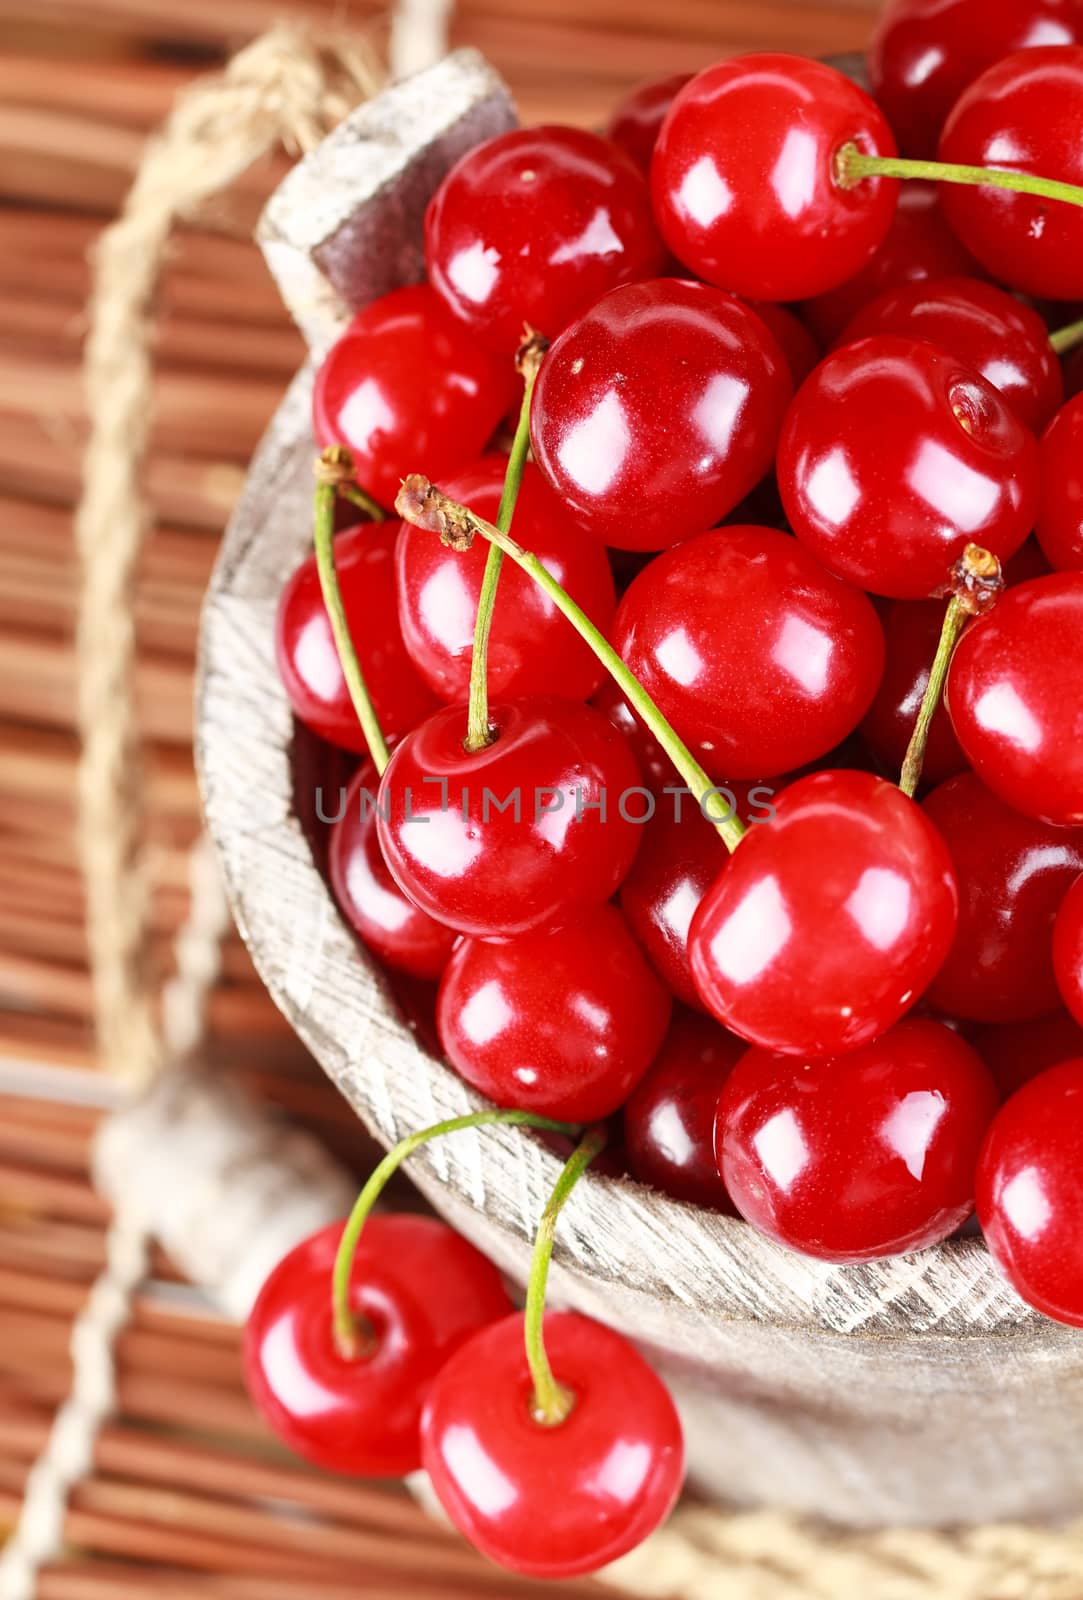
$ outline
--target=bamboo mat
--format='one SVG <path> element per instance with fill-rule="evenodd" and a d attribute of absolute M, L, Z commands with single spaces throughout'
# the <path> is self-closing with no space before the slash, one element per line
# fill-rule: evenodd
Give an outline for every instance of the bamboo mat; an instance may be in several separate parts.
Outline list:
<path fill-rule="evenodd" d="M 68 1382 L 67 1329 L 103 1259 L 103 1209 L 86 1180 L 86 1153 L 105 1093 L 94 1062 L 73 825 L 75 772 L 73 618 L 77 591 L 70 525 L 85 429 L 78 368 L 88 276 L 86 252 L 127 191 L 143 142 L 182 85 L 285 14 L 366 27 L 379 42 L 388 30 L 384 5 L 360 0 L 0 0 L 0 1534 L 16 1511 L 26 1474 Z M 330 1481 L 276 1454 L 239 1387 L 236 1332 L 216 1319 L 161 1259 L 121 1345 L 121 1415 L 102 1437 L 95 1474 L 74 1496 L 67 1528 L 72 1557 L 45 1574 L 41 1600 L 128 1600 L 197 1593 L 209 1600 L 288 1600 L 524 1594 L 528 1588 L 493 1573 L 395 1491 Z M 199 827 L 191 756 L 191 683 L 197 613 L 220 531 L 241 485 L 244 465 L 302 352 L 248 234 L 264 198 L 285 169 L 278 159 L 255 168 L 203 223 L 177 239 L 154 330 L 158 377 L 149 482 L 156 515 L 138 590 L 140 716 L 148 745 L 155 889 L 154 946 L 164 966 L 187 905 L 186 852 Z M 481 47 L 512 82 L 524 117 L 598 124 L 624 90 L 645 77 L 692 70 L 736 49 L 784 47 L 815 52 L 859 48 L 869 30 L 869 4 L 743 0 L 459 0 L 450 23 L 451 42 Z M 231 939 L 210 1012 L 210 1056 L 361 1168 L 369 1155 L 357 1127 L 261 990 L 239 941 Z M 582 1584 L 547 1589 L 569 1599 L 603 1592 Z"/>

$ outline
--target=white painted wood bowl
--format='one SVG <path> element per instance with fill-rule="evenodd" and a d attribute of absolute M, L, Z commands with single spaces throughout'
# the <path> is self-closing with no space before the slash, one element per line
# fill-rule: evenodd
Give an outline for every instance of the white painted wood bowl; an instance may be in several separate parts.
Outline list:
<path fill-rule="evenodd" d="M 588 1174 L 562 1216 L 553 1276 L 553 1298 L 613 1324 L 637 1340 L 670 1382 L 684 1414 L 692 1483 L 727 1502 L 790 1507 L 851 1525 L 953 1523 L 1077 1513 L 1083 1488 L 1083 1340 L 1029 1311 L 997 1275 L 980 1237 L 962 1237 L 920 1254 L 858 1266 L 832 1266 L 795 1256 L 735 1220 L 682 1205 L 629 1181 Z M 197 751 L 206 809 L 242 935 L 272 996 L 368 1128 L 384 1143 L 482 1103 L 449 1068 L 423 1047 L 336 910 L 322 867 L 315 786 L 338 783 L 334 763 L 317 765 L 316 742 L 295 726 L 273 662 L 273 625 L 280 588 L 310 546 L 312 362 L 297 375 L 255 458 L 211 583 L 201 632 Z M 505 89 L 478 56 L 464 51 L 359 110 L 291 174 L 268 206 L 260 237 L 291 309 L 318 351 L 368 299 L 421 275 L 420 219 L 427 196 L 459 153 L 515 121 Z M 414 1159 L 412 1173 L 434 1207 L 522 1284 L 534 1226 L 560 1163 L 537 1139 L 518 1130 L 482 1129 L 437 1142 Z"/>

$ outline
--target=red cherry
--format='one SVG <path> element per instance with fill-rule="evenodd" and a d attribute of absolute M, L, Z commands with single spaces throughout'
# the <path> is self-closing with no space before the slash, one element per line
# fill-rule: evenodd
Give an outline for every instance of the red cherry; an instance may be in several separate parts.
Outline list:
<path fill-rule="evenodd" d="M 888 118 L 903 154 L 920 158 L 934 157 L 943 122 L 964 89 L 984 70 L 1011 52 L 1030 47 L 1073 43 L 1080 37 L 1079 11 L 1075 0 L 1000 0 L 992 7 L 983 0 L 892 0 L 882 13 L 867 54 L 872 93 Z"/>
<path fill-rule="evenodd" d="M 1009 588 L 992 613 L 972 625 L 957 646 L 947 680 L 948 707 L 955 733 L 971 766 L 987 786 L 1018 811 L 1058 825 L 1083 826 L 1083 573 L 1058 573 Z"/>
<path fill-rule="evenodd" d="M 1037 443 L 996 390 L 973 368 L 924 341 L 881 334 L 833 352 L 807 380 L 791 406 L 780 439 L 777 469 L 783 503 L 796 537 L 832 571 L 863 588 L 888 597 L 914 599 L 927 597 L 946 582 L 951 567 L 971 541 L 987 548 L 1003 560 L 1020 548 L 1033 524 L 1039 493 Z"/>
<path fill-rule="evenodd" d="M 886 666 L 875 697 L 859 732 L 891 775 L 901 770 L 929 678 L 945 617 L 945 603 L 941 600 L 922 601 L 898 601 L 890 603 L 881 613 L 886 643 Z M 937 784 L 963 770 L 967 764 L 953 732 L 946 710 L 940 705 L 934 714 L 921 772 L 926 784 Z"/>
<path fill-rule="evenodd" d="M 517 380 L 512 363 L 489 356 L 447 310 L 430 287 L 423 285 L 397 290 L 364 308 L 329 352 L 317 374 L 313 398 L 315 435 L 320 448 L 340 442 L 351 450 L 359 483 L 384 506 L 392 507 L 402 479 L 411 472 L 424 472 L 436 481 L 478 456 L 515 399 Z"/>
<path fill-rule="evenodd" d="M 536 1577 L 566 1578 L 592 1572 L 635 1547 L 667 1517 L 683 1480 L 683 1442 L 679 1418 L 663 1383 L 621 1334 L 574 1313 L 549 1312 L 544 1318 L 545 1341 L 557 1379 L 576 1396 L 570 1416 L 556 1427 L 536 1423 L 531 1412 L 532 1385 L 524 1351 L 523 1316 L 513 1315 L 466 1344 L 446 1366 L 431 1390 L 422 1425 L 423 1460 L 434 1490 L 451 1520 L 479 1551 L 501 1566 Z"/>
<path fill-rule="evenodd" d="M 377 838 L 378 779 L 372 766 L 366 763 L 354 777 L 342 805 L 341 813 L 330 830 L 329 867 L 333 891 L 340 910 L 364 943 L 386 966 L 421 979 L 437 980 L 447 964 L 458 935 L 453 930 L 431 918 L 407 899 L 390 875 Z"/>
<path fill-rule="evenodd" d="M 624 738 L 593 708 L 567 700 L 542 697 L 490 704 L 490 721 L 498 736 L 491 745 L 475 753 L 465 750 L 466 714 L 462 707 L 449 707 L 433 715 L 397 746 L 383 776 L 379 797 L 378 837 L 391 874 L 407 896 L 430 915 L 469 936 L 506 937 L 551 929 L 609 898 L 624 878 L 638 845 L 643 802 L 635 760 Z"/>
<path fill-rule="evenodd" d="M 710 775 L 719 782 L 785 772 L 827 754 L 854 728 L 872 701 L 884 664 L 883 634 L 868 597 L 826 573 L 802 547 L 782 532 L 748 526 L 729 526 L 705 534 L 657 557 L 631 585 L 619 606 L 612 639 L 620 655 Z"/>
<path fill-rule="evenodd" d="M 1028 1020 L 1058 1009 L 1059 998 L 1053 972 L 1052 933 L 1058 907 L 1075 876 L 1083 870 L 1083 829 L 1065 830 L 1025 817 L 989 791 L 973 774 L 966 771 L 931 791 L 921 808 L 944 839 L 953 863 L 960 892 L 959 924 L 951 950 L 925 995 L 928 1002 L 950 1016 L 984 1022 Z"/>
<path fill-rule="evenodd" d="M 987 1065 L 1004 1099 L 1040 1073 L 1066 1060 L 1083 1055 L 1083 1028 L 1064 1010 L 1050 1016 L 1021 1023 L 980 1025 L 967 1029 L 966 1036 Z"/>
<path fill-rule="evenodd" d="M 888 291 L 858 313 L 839 337 L 839 345 L 882 334 L 924 339 L 978 371 L 1003 396 L 1027 428 L 1040 433 L 1063 402 L 1063 378 L 1042 317 L 1003 290 L 979 280 L 959 277 L 912 283 Z"/>
<path fill-rule="evenodd" d="M 407 650 L 424 681 L 444 700 L 464 701 L 468 695 L 476 616 L 489 545 L 479 538 L 467 552 L 451 551 L 429 533 L 405 523 L 399 537 L 396 554 L 399 614 Z M 585 700 L 597 688 L 605 669 L 538 585 L 509 561 L 502 569 L 488 649 L 488 690 L 492 697 L 513 698 L 541 692 Z M 562 507 L 533 464 L 526 463 L 514 515 L 513 533 L 518 542 L 537 556 L 601 631 L 609 633 L 616 604 L 612 574 L 604 548 L 570 524 Z M 445 493 L 489 521 L 495 521 L 507 464 L 505 456 L 491 455 L 440 485 Z"/>
<path fill-rule="evenodd" d="M 663 125 L 651 166 L 652 197 L 660 228 L 672 252 L 699 277 L 749 299 L 785 301 L 816 295 L 847 281 L 869 260 L 889 230 L 898 184 L 881 178 L 844 189 L 834 168 L 838 151 L 851 141 L 865 154 L 893 156 L 896 146 L 881 111 L 864 91 L 829 65 L 791 55 L 763 53 L 721 62 L 700 73 L 678 94 Z"/>
<path fill-rule="evenodd" d="M 433 710 L 437 702 L 416 674 L 406 650 L 396 614 L 394 556 L 399 522 L 356 526 L 336 535 L 334 543 L 336 568 L 350 632 L 381 728 L 388 739 L 405 733 Z M 323 600 L 315 557 L 310 555 L 295 572 L 281 593 L 277 615 L 275 644 L 279 674 L 296 717 L 320 736 L 346 749 L 363 752 L 368 748 L 346 685 Z"/>
<path fill-rule="evenodd" d="M 605 129 L 606 136 L 620 146 L 642 171 L 649 173 L 653 153 L 662 123 L 676 95 L 691 79 L 691 74 L 677 74 L 641 84 L 622 100 L 611 117 Z"/>
<path fill-rule="evenodd" d="M 344 1224 L 331 1224 L 295 1247 L 270 1274 L 248 1318 L 244 1348 L 245 1377 L 254 1402 L 281 1439 L 296 1453 L 332 1472 L 375 1477 L 402 1476 L 417 1469 L 421 1461 L 419 1430 L 422 1408 L 434 1378 L 467 1337 L 507 1314 L 510 1304 L 496 1269 L 473 1247 L 438 1220 L 419 1216 L 384 1214 L 367 1219 L 354 1260 L 350 1288 L 350 1309 L 369 1324 L 376 1339 L 373 1353 L 352 1360 L 341 1355 L 333 1334 L 331 1274 Z"/>
<path fill-rule="evenodd" d="M 1042 496 L 1036 531 L 1043 551 L 1052 566 L 1062 570 L 1083 570 L 1083 393 L 1075 395 L 1056 415 L 1040 441 Z"/>
<path fill-rule="evenodd" d="M 617 909 L 601 905 L 558 932 L 495 943 L 469 939 L 459 945 L 444 974 L 438 998 L 438 1028 L 443 1049 L 458 1072 L 474 1088 L 496 1102 L 570 1122 L 585 1123 L 607 1117 L 622 1104 L 655 1055 L 668 1027 L 672 999 L 651 969 Z"/>
<path fill-rule="evenodd" d="M 725 1086 L 718 1107 L 715 1140 L 719 1171 L 737 1208 L 757 1229 L 800 1253 L 835 1262 L 868 1260 L 925 1248 L 948 1237 L 973 1210 L 975 1169 L 981 1142 L 998 1104 L 995 1086 L 977 1054 L 949 1028 L 933 1021 L 907 1019 L 861 1050 L 834 1060 L 811 1060 L 752 1049 L 741 1059 Z"/>
<path fill-rule="evenodd" d="M 977 1210 L 987 1243 L 998 1267 L 1024 1300 L 1048 1317 L 1073 1326 L 1083 1326 L 1083 1190 L 1078 1179 L 1083 1161 L 1083 1057 L 1061 1063 L 1039 1075 L 1012 1095 L 993 1121 L 981 1155 L 977 1180 Z"/>
<path fill-rule="evenodd" d="M 939 143 L 940 161 L 1026 172 L 1075 185 L 1083 184 L 1083 145 L 1078 132 L 1083 120 L 1083 46 L 1061 45 L 1018 51 L 996 62 L 971 84 L 953 108 Z M 1041 299 L 1068 300 L 1083 298 L 1083 211 L 1076 205 L 992 187 L 945 184 L 941 199 L 949 222 L 967 247 L 998 280 Z"/>
<path fill-rule="evenodd" d="M 891 1027 L 930 983 L 951 946 L 957 919 L 957 890 L 948 850 L 920 809 L 892 784 L 860 771 L 827 771 L 797 781 L 775 798 L 775 820 L 751 829 L 700 904 L 689 935 L 690 967 L 704 1005 L 732 1031 L 768 1049 L 806 1056 L 832 1056 L 864 1046 Z"/>
<path fill-rule="evenodd" d="M 769 470 L 792 385 L 783 354 L 763 323 L 749 308 L 707 286 L 676 279 L 656 279 L 619 288 L 604 297 L 557 341 L 542 365 L 533 397 L 530 434 L 538 465 L 578 520 L 600 540 L 623 549 L 654 550 L 669 546 L 718 522 Z"/>
<path fill-rule="evenodd" d="M 768 301 L 752 302 L 749 307 L 764 322 L 784 355 L 795 390 L 822 359 L 822 351 L 814 335 L 794 313 L 784 307 Z"/>
<path fill-rule="evenodd" d="M 582 129 L 549 125 L 504 133 L 472 149 L 451 169 L 430 201 L 425 220 L 426 263 L 432 287 L 478 339 L 496 351 L 513 353 L 523 338 L 524 323 L 552 339 L 609 288 L 659 272 L 664 254 L 652 218 L 649 195 L 643 176 L 624 152 L 608 140 Z"/>
<path fill-rule="evenodd" d="M 592 698 L 591 704 L 605 715 L 627 740 L 639 766 L 645 787 L 656 795 L 661 795 L 666 787 L 677 785 L 679 780 L 672 763 L 660 745 L 628 703 L 612 678 L 608 674 Z"/>
<path fill-rule="evenodd" d="M 940 183 L 909 180 L 899 186 L 898 202 L 886 237 L 866 266 L 838 287 L 803 303 L 800 314 L 824 345 L 830 344 L 855 315 L 887 289 L 914 281 L 980 273 L 981 269 L 950 229 L 939 205 Z"/>
<path fill-rule="evenodd" d="M 1077 1022 L 1083 1027 L 1083 876 L 1079 876 L 1069 889 L 1059 909 L 1056 919 L 1053 938 L 1053 961 L 1057 984 L 1065 1004 Z"/>
<path fill-rule="evenodd" d="M 746 1045 L 708 1018 L 682 1012 L 675 1015 L 661 1050 L 625 1105 L 623 1116 L 624 1139 L 630 1172 L 640 1181 L 686 1203 L 732 1213 L 733 1209 L 719 1175 L 713 1144 L 715 1115 L 720 1093 Z"/>

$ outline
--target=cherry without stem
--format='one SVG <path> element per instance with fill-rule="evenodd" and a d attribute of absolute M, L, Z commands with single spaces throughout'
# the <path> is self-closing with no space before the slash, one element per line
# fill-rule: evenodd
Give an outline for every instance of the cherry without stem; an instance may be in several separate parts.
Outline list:
<path fill-rule="evenodd" d="M 1083 570 L 1083 392 L 1068 401 L 1053 419 L 1040 441 L 1042 495 L 1036 530 L 1041 547 L 1051 566 L 1059 570 Z"/>
<path fill-rule="evenodd" d="M 653 153 L 663 121 L 676 95 L 690 80 L 690 74 L 676 74 L 641 84 L 622 100 L 610 118 L 605 129 L 606 135 L 626 153 L 644 173 L 649 173 Z"/>
<path fill-rule="evenodd" d="M 1058 987 L 1065 1004 L 1078 1024 L 1083 1025 L 1083 876 L 1079 876 L 1069 889 L 1058 911 L 1053 936 L 1053 964 Z"/>
<path fill-rule="evenodd" d="M 996 1088 L 977 1054 L 949 1028 L 932 1021 L 907 1019 L 861 1050 L 834 1060 L 810 1060 L 750 1049 L 732 1072 L 719 1101 L 715 1134 L 718 1169 L 737 1208 L 753 1226 L 794 1250 L 829 1261 L 862 1261 L 926 1248 L 948 1237 L 973 1210 L 975 1170 L 982 1139 L 997 1108 Z"/>
<path fill-rule="evenodd" d="M 890 775 L 901 771 L 928 683 L 945 617 L 945 603 L 940 600 L 891 602 L 881 613 L 886 645 L 885 669 L 871 706 L 860 726 L 861 735 Z M 938 784 L 966 768 L 967 763 L 955 737 L 946 709 L 940 704 L 934 714 L 923 758 L 922 774 L 925 784 Z"/>
<path fill-rule="evenodd" d="M 1083 1028 L 1063 1009 L 1051 1015 L 1022 1023 L 976 1025 L 965 1028 L 965 1035 L 988 1066 L 1001 1095 L 1005 1099 L 1032 1078 L 1064 1061 L 1083 1056 Z"/>

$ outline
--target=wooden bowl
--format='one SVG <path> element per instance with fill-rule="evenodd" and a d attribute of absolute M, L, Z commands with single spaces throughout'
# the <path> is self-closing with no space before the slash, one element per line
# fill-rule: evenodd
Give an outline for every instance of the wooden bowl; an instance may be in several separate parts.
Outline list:
<path fill-rule="evenodd" d="M 671 1383 L 686 1425 L 691 1478 L 704 1492 L 736 1503 L 784 1506 L 852 1525 L 965 1522 L 1069 1514 L 1083 1498 L 1083 1340 L 1029 1311 L 999 1277 L 980 1238 L 962 1237 L 920 1254 L 855 1266 L 831 1266 L 794 1255 L 735 1220 L 677 1203 L 632 1182 L 587 1174 L 562 1216 L 552 1282 L 553 1298 L 622 1329 L 638 1342 Z M 294 723 L 274 666 L 273 628 L 280 587 L 309 550 L 311 507 L 310 363 L 295 379 L 259 450 L 223 545 L 205 608 L 200 639 L 197 754 L 207 815 L 241 932 L 272 997 L 369 1129 L 384 1143 L 483 1103 L 422 1044 L 336 910 L 324 875 L 318 810 L 334 814 L 341 772 Z M 520 1131 L 483 1128 L 439 1141 L 413 1159 L 412 1174 L 432 1205 L 521 1284 L 525 1279 L 533 1228 L 560 1163 L 537 1139 Z M 402 123 L 401 96 L 416 91 L 415 104 L 447 104 L 426 75 L 358 114 L 292 176 L 268 212 L 280 257 L 290 258 L 290 207 L 333 169 L 354 209 L 375 192 L 366 140 L 378 125 L 381 203 L 387 211 L 386 128 Z M 374 293 L 363 257 L 372 240 L 361 227 L 362 260 L 337 257 L 334 289 L 349 310 Z M 430 189 L 447 163 L 446 133 L 414 126 L 406 143 L 425 152 Z M 470 103 L 449 139 L 463 149 L 493 129 Z M 412 199 L 403 228 L 415 242 L 426 186 L 412 163 Z M 338 313 L 312 324 L 312 277 L 304 280 L 302 312 L 320 343 Z M 397 280 L 417 277 L 417 252 L 399 248 Z M 300 254 L 319 263 L 308 208 Z M 453 75 L 478 66 L 461 56 L 433 71 Z M 325 230 L 342 230 L 343 216 L 331 216 Z"/>

